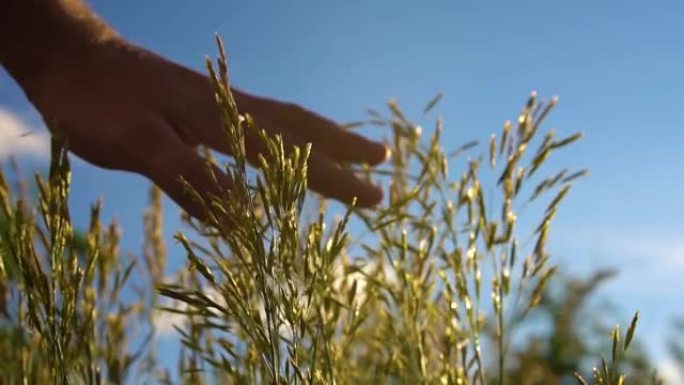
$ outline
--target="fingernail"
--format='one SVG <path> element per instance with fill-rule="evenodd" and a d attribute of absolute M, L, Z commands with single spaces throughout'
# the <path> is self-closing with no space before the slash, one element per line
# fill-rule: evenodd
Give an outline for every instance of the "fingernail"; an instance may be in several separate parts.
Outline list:
<path fill-rule="evenodd" d="M 391 148 L 387 146 L 385 146 L 385 154 L 383 160 L 383 162 L 387 161 L 391 158 L 392 152 Z"/>

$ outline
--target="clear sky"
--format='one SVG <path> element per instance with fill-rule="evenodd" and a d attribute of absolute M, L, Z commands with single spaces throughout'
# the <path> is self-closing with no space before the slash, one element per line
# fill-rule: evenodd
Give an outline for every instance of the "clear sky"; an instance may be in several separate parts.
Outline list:
<path fill-rule="evenodd" d="M 652 1 L 466 1 L 450 0 L 425 2 L 398 0 L 295 1 L 252 1 L 92 0 L 93 7 L 127 38 L 188 66 L 202 70 L 204 55 L 216 53 L 213 37 L 217 31 L 226 41 L 233 84 L 254 93 L 294 101 L 342 122 L 363 119 L 365 107 L 382 107 L 390 97 L 397 97 L 409 116 L 416 116 L 436 91 L 446 94 L 439 108 L 446 125 L 445 146 L 455 146 L 472 139 L 483 139 L 500 128 L 503 121 L 513 118 L 531 90 L 538 90 L 542 97 L 560 96 L 561 103 L 547 124 L 564 133 L 583 131 L 586 139 L 558 156 L 554 164 L 590 168 L 591 176 L 579 183 L 561 209 L 550 241 L 555 259 L 571 272 L 586 273 L 597 267 L 619 267 L 622 273 L 601 292 L 618 304 L 625 323 L 634 309 L 642 311 L 641 336 L 650 340 L 650 348 L 662 358 L 666 333 L 673 316 L 684 316 L 680 298 L 684 293 L 684 164 L 677 156 L 684 141 L 682 97 L 684 82 L 684 1 Z M 140 216 L 146 197 L 147 181 L 137 176 L 100 170 L 80 162 L 74 166 L 73 216 L 86 219 L 88 203 L 103 195 L 109 216 L 116 215 L 124 226 L 124 243 L 133 251 L 139 250 L 141 229 Z M 40 139 L 10 137 L 10 127 L 28 127 L 44 133 L 41 121 L 9 77 L 4 72 L 0 76 L 0 157 L 19 152 L 25 169 L 44 168 L 46 156 L 29 155 L 41 147 Z M 167 227 L 169 234 L 178 228 L 174 214 Z M 181 254 L 175 253 L 176 263 L 181 263 Z"/>

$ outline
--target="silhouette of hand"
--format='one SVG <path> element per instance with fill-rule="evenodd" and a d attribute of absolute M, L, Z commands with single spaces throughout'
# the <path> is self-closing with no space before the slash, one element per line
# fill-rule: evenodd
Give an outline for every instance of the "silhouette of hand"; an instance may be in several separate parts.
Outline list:
<path fill-rule="evenodd" d="M 228 154 L 219 111 L 214 98 L 214 93 L 208 78 L 146 50 L 117 39 L 99 46 L 61 65 L 52 66 L 43 76 L 37 76 L 26 89 L 29 97 L 42 114 L 50 130 L 65 137 L 71 151 L 87 161 L 104 168 L 132 171 L 144 175 L 158 185 L 175 201 L 193 216 L 202 218 L 201 208 L 183 189 L 180 178 L 187 180 L 197 191 L 220 196 L 230 190 L 232 183 L 228 176 L 218 169 L 214 170 L 219 182 L 217 186 L 207 169 L 206 162 L 193 148 L 200 144 Z M 339 166 L 342 161 L 377 165 L 387 158 L 388 150 L 385 146 L 344 130 L 331 121 L 296 105 L 253 96 L 237 90 L 233 91 L 238 109 L 253 116 L 257 125 L 271 134 L 281 134 L 288 145 L 312 143 L 312 153 L 309 164 L 309 187 L 324 195 L 348 203 L 356 196 L 360 207 L 374 206 L 382 200 L 382 189 L 359 178 Z M 246 141 L 248 160 L 254 164 L 260 151 L 258 138 L 248 135 Z"/>

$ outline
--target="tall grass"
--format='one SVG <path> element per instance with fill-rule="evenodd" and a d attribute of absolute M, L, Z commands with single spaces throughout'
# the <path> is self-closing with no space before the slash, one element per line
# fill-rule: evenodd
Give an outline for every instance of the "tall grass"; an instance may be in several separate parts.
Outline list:
<path fill-rule="evenodd" d="M 269 137 L 247 116 L 240 115 L 230 92 L 226 60 L 222 49 L 216 67 L 207 63 L 233 158 L 224 168 L 236 183 L 230 198 L 206 197 L 186 186 L 207 211 L 206 223 L 191 222 L 192 234 L 177 233 L 175 239 L 187 256 L 187 269 L 172 281 L 164 278 L 166 250 L 161 234 L 162 218 L 159 190 L 152 189 L 151 208 L 146 217 L 145 255 L 128 260 L 119 249 L 119 229 L 100 222 L 100 204 L 93 206 L 90 227 L 84 233 L 85 245 L 77 243 L 67 204 L 70 176 L 64 144 L 54 138 L 49 179 L 36 178 L 39 194 L 37 209 L 32 207 L 25 196 L 13 197 L 5 177 L 0 174 L 1 239 L 0 296 L 6 315 L 1 324 L 0 384 L 113 384 L 147 382 L 195 384 L 507 384 L 513 332 L 542 299 L 557 270 L 546 248 L 551 226 L 574 181 L 587 171 L 559 170 L 541 178 L 546 160 L 580 138 L 580 133 L 557 139 L 555 131 L 544 131 L 541 125 L 558 100 L 543 101 L 533 92 L 515 121 L 505 122 L 499 134 L 490 136 L 481 155 L 471 157 L 473 142 L 449 152 L 442 147 L 443 124 L 439 118 L 429 133 L 406 117 L 395 101 L 389 103 L 387 116 L 371 110 L 371 123 L 386 127 L 393 154 L 390 164 L 382 169 L 351 168 L 361 176 L 379 178 L 389 184 L 388 204 L 373 210 L 350 207 L 342 213 L 332 213 L 323 199 L 319 201 L 318 212 L 307 211 L 307 165 L 310 148 L 289 148 L 280 137 Z M 173 363 L 158 363 L 154 337 L 156 309 L 184 316 L 176 328 L 182 346 L 177 374 L 161 368 Z M 624 384 L 620 360 L 633 338 L 637 316 L 622 333 L 615 329 L 611 354 L 592 371 L 594 384 Z M 243 143 L 247 132 L 259 134 L 266 150 L 260 157 L 260 174 L 250 177 Z M 122 294 L 134 269 L 141 269 L 147 277 L 136 301 L 123 301 Z M 529 229 L 519 225 L 518 215 L 534 213 L 537 206 L 537 225 Z M 426 115 L 437 104 L 439 97 L 427 104 Z M 358 237 L 352 235 L 351 228 L 362 228 Z M 577 383 L 589 383 L 578 374 Z"/>

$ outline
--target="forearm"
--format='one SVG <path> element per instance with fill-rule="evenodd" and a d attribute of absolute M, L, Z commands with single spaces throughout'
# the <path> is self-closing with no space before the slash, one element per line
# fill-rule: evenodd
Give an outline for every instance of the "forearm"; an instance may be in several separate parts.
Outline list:
<path fill-rule="evenodd" d="M 93 48 L 107 41 L 118 38 L 115 32 L 103 22 L 80 0 L 0 0 L 0 62 L 17 81 L 24 87 L 39 80 L 43 76 L 49 76 L 49 72 L 56 66 L 64 66 L 75 60 L 81 59 Z"/>

